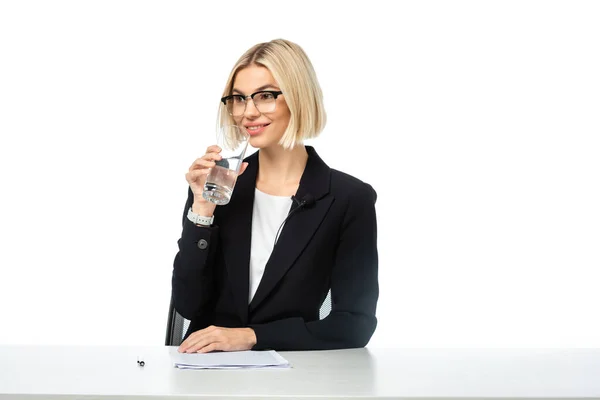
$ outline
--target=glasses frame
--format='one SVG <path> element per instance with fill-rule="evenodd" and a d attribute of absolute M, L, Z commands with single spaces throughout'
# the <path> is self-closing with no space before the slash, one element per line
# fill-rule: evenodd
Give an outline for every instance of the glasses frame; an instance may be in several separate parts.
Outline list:
<path fill-rule="evenodd" d="M 230 95 L 221 98 L 221 101 L 224 105 L 228 112 L 232 116 L 240 116 L 244 114 L 246 110 L 248 103 L 248 99 L 251 99 L 254 104 L 255 108 L 262 114 L 264 114 L 258 108 L 254 102 L 254 97 L 259 94 L 265 93 L 269 93 L 274 96 L 274 98 L 276 101 L 278 96 L 283 95 L 283 91 L 275 91 L 263 90 L 251 94 L 246 96 L 240 94 Z M 244 98 L 245 107 L 243 112 L 239 115 L 235 115 L 228 109 L 227 105 L 227 101 L 234 98 L 235 96 Z M 275 110 L 273 110 L 267 113 L 275 112 Z"/>

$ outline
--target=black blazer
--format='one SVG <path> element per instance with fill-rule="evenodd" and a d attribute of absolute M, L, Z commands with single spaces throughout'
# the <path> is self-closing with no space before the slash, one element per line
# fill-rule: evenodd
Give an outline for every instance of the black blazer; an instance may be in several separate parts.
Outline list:
<path fill-rule="evenodd" d="M 211 325 L 227 327 L 252 327 L 258 340 L 253 349 L 301 350 L 363 347 L 368 343 L 376 327 L 376 305 L 378 298 L 378 263 L 375 203 L 376 193 L 371 186 L 346 174 L 329 168 L 311 147 L 307 146 L 308 160 L 295 197 L 302 199 L 308 194 L 316 200 L 313 204 L 294 213 L 283 227 L 277 243 L 265 268 L 264 275 L 252 300 L 248 305 L 252 214 L 258 163 L 258 152 L 247 158 L 248 168 L 238 179 L 230 203 L 216 208 L 213 227 L 197 227 L 186 218 L 194 199 L 190 189 L 184 210 L 182 235 L 178 242 L 179 250 L 175 258 L 172 281 L 172 292 L 175 309 L 191 322 L 186 337 L 193 332 Z M 319 321 L 319 310 L 330 288 L 332 295 L 332 312 L 324 319 Z"/>

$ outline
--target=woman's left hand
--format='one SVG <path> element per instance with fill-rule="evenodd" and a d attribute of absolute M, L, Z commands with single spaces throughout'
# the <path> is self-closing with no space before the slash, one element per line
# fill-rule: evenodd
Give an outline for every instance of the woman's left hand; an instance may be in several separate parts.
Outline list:
<path fill-rule="evenodd" d="M 223 351 L 239 351 L 251 349 L 256 343 L 256 336 L 253 329 L 249 328 L 229 328 L 213 326 L 194 332 L 179 346 L 178 351 L 182 353 L 205 353 L 218 350 Z"/>

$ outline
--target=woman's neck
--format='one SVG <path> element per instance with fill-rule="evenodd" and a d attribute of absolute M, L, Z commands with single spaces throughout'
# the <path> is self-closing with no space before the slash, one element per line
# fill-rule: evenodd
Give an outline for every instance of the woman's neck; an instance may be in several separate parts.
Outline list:
<path fill-rule="evenodd" d="M 308 159 L 308 154 L 304 145 L 299 145 L 290 150 L 286 150 L 279 146 L 272 148 L 261 149 L 258 154 L 259 158 L 259 169 L 256 184 L 258 189 L 267 193 L 275 195 L 291 196 L 295 194 Z"/>

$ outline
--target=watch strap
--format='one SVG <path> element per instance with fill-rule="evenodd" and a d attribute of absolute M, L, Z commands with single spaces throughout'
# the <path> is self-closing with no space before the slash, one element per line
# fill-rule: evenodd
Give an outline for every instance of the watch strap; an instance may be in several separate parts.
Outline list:
<path fill-rule="evenodd" d="M 202 216 L 193 212 L 191 206 L 187 214 L 187 218 L 196 225 L 211 226 L 214 220 L 214 215 L 210 217 L 208 217 Z"/>

